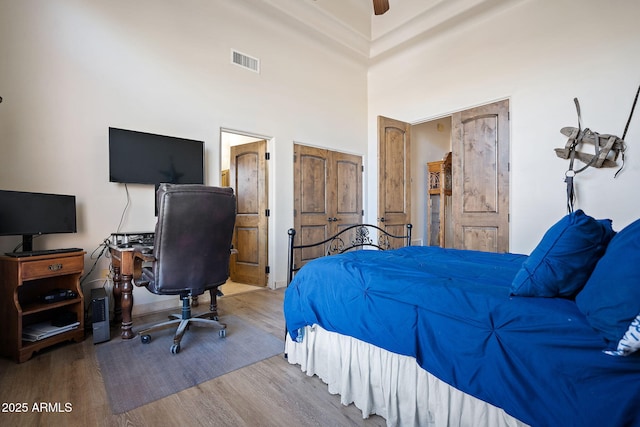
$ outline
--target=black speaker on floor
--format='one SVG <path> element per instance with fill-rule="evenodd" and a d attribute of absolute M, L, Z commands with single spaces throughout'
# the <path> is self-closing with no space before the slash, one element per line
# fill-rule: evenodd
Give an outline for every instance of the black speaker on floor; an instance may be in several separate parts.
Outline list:
<path fill-rule="evenodd" d="M 104 288 L 91 289 L 92 318 L 93 338 L 93 343 L 95 344 L 110 340 L 109 309 L 109 298 Z"/>

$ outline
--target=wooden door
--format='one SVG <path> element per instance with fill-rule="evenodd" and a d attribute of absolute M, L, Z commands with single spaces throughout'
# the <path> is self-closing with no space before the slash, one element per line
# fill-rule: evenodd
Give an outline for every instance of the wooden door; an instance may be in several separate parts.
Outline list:
<path fill-rule="evenodd" d="M 329 178 L 331 179 L 330 184 L 334 189 L 336 195 L 333 208 L 334 215 L 332 220 L 333 225 L 330 229 L 330 235 L 337 233 L 352 225 L 362 224 L 363 213 L 362 206 L 362 178 L 363 172 L 362 157 L 350 154 L 330 151 L 328 155 L 330 159 L 330 164 L 332 168 Z M 355 240 L 355 229 L 352 234 L 344 236 L 347 242 Z"/>
<path fill-rule="evenodd" d="M 232 281 L 263 286 L 267 285 L 268 241 L 268 192 L 266 150 L 266 139 L 250 143 L 230 147 L 230 168 L 229 172 L 230 184 L 235 190 L 237 201 L 237 211 L 236 222 L 233 239 L 233 246 L 239 252 L 231 257 L 230 276 Z"/>
<path fill-rule="evenodd" d="M 478 250 L 492 252 L 507 252 L 509 248 L 509 103 L 507 99 L 499 102 L 452 114 L 452 145 L 453 157 L 452 161 L 453 183 L 452 207 L 454 240 L 454 248 Z"/>
<path fill-rule="evenodd" d="M 362 157 L 304 145 L 294 144 L 294 227 L 296 231 L 296 244 L 307 244 L 321 241 L 331 236 L 347 226 L 362 223 Z M 321 246 L 297 251 L 295 264 L 300 267 L 309 260 L 325 255 Z"/>
<path fill-rule="evenodd" d="M 378 115 L 378 155 L 379 159 L 378 190 L 378 225 L 389 233 L 400 236 L 406 233 L 405 225 L 411 223 L 411 171 L 410 166 L 411 140 L 410 136 L 411 130 L 411 124 L 388 118 Z M 399 246 L 403 243 L 398 241 L 395 246 Z"/>

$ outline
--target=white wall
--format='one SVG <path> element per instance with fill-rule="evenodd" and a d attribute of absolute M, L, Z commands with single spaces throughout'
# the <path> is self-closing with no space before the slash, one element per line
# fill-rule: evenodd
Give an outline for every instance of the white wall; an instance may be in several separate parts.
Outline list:
<path fill-rule="evenodd" d="M 601 133 L 622 135 L 640 79 L 640 56 L 636 54 L 640 41 L 640 1 L 614 0 L 604 3 L 598 0 L 526 0 L 513 2 L 488 14 L 476 16 L 467 26 L 447 31 L 432 39 L 412 42 L 403 51 L 375 60 L 369 70 L 369 170 L 375 166 L 376 140 L 376 115 L 382 115 L 413 123 L 509 97 L 511 112 L 511 137 L 510 248 L 511 252 L 530 253 L 549 226 L 566 214 L 564 175 L 569 162 L 557 158 L 553 149 L 564 146 L 566 139 L 558 132 L 564 126 L 576 126 L 577 122 L 573 98 L 578 96 L 582 109 L 583 125 Z M 578 208 L 597 218 L 613 218 L 614 229 L 619 230 L 640 216 L 637 185 L 640 180 L 640 107 L 627 133 L 627 161 L 623 172 L 614 180 L 614 169 L 590 169 L 577 176 Z M 376 201 L 375 191 L 369 191 L 368 212 L 375 212 Z M 368 188 L 377 189 L 377 176 L 369 175 Z"/>
<path fill-rule="evenodd" d="M 0 106 L 0 188 L 77 195 L 80 228 L 77 234 L 48 236 L 35 241 L 38 248 L 79 246 L 91 252 L 117 228 L 126 202 L 125 186 L 108 182 L 108 126 L 112 126 L 205 141 L 207 183 L 215 186 L 220 181 L 220 128 L 272 136 L 272 161 L 270 244 L 271 284 L 285 281 L 287 229 L 293 225 L 292 164 L 293 140 L 366 154 L 366 66 L 297 31 L 298 24 L 277 16 L 264 2 L 241 0 L 184 0 L 179 2 L 150 0 L 0 0 L 0 94 L 5 100 Z M 131 200 L 121 230 L 152 230 L 155 223 L 153 187 L 129 184 Z M 231 47 L 261 60 L 261 74 L 247 71 L 229 63 Z M 0 252 L 10 250 L 20 241 L 17 237 L 0 237 Z M 134 290 L 136 305 L 157 298 L 144 290 Z M 109 264 L 103 257 L 93 276 L 97 277 Z M 94 262 L 86 256 L 85 272 Z"/>

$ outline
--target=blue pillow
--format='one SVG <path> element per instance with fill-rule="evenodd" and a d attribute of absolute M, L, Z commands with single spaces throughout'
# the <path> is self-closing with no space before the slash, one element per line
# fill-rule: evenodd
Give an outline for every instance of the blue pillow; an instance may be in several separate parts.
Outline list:
<path fill-rule="evenodd" d="M 577 210 L 561 219 L 547 231 L 538 245 L 526 260 L 514 278 L 511 287 L 511 295 L 524 296 L 553 297 L 574 297 L 586 283 L 597 263 L 604 253 L 608 243 L 615 234 L 611 226 L 611 220 L 597 220 L 587 215 L 581 210 Z"/>
<path fill-rule="evenodd" d="M 611 343 L 618 343 L 640 311 L 640 218 L 626 227 L 612 239 L 604 255 L 597 264 L 594 270 L 583 289 L 576 297 L 576 303 L 581 312 L 585 314 L 591 326 L 599 332 Z"/>

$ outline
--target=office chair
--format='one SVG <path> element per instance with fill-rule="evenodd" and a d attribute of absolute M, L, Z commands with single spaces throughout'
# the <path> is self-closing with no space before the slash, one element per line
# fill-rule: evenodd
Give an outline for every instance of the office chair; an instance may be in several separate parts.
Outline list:
<path fill-rule="evenodd" d="M 170 350 L 173 355 L 180 351 L 180 343 L 183 335 L 190 325 L 217 328 L 221 337 L 226 336 L 226 325 L 218 322 L 216 301 L 218 286 L 224 284 L 228 277 L 232 238 L 236 215 L 236 201 L 233 189 L 190 184 L 182 185 L 162 184 L 157 191 L 158 207 L 158 215 L 152 256 L 136 249 L 135 257 L 138 262 L 147 261 L 146 265 L 141 267 L 141 277 L 133 280 L 136 286 L 143 286 L 153 293 L 161 295 L 179 295 L 182 302 L 182 314 L 169 316 L 171 320 L 138 331 L 143 343 L 151 342 L 149 333 L 178 325 Z M 205 290 L 209 291 L 211 298 L 210 311 L 192 318 L 189 299 L 203 294 Z"/>

